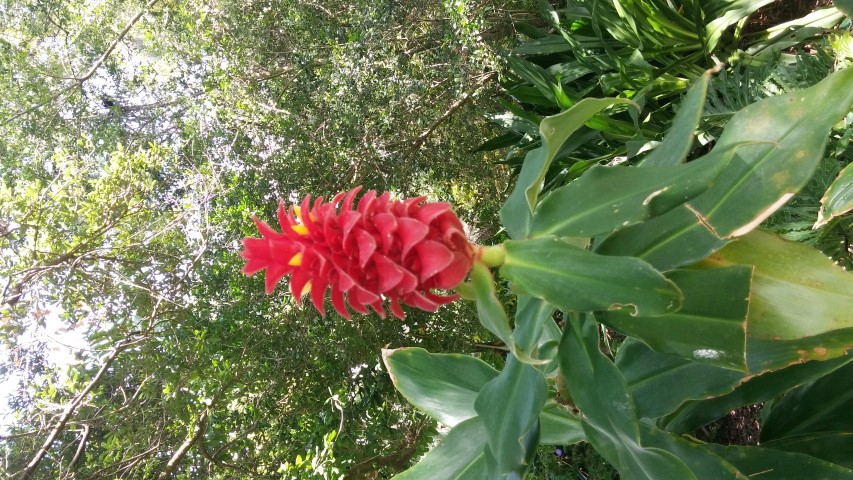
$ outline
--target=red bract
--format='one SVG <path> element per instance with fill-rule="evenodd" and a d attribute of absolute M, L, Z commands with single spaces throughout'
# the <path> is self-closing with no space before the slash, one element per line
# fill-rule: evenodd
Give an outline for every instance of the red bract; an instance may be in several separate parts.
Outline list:
<path fill-rule="evenodd" d="M 346 304 L 357 312 L 368 313 L 368 306 L 385 318 L 384 302 L 388 300 L 392 314 L 401 319 L 406 318 L 400 303 L 432 312 L 440 306 L 456 299 L 457 295 L 446 296 L 434 293 L 433 289 L 452 289 L 463 281 L 472 265 L 473 248 L 465 236 L 463 226 L 446 202 L 425 203 L 425 197 L 393 201 L 388 191 L 379 196 L 371 189 L 354 205 L 360 186 L 348 192 L 336 195 L 330 202 L 324 202 L 322 196 L 311 203 L 310 195 L 305 197 L 299 207 L 279 205 L 278 220 L 283 232 L 277 232 L 265 223 L 254 218 L 263 238 L 245 238 L 242 256 L 248 261 L 243 270 L 248 276 L 266 268 L 266 290 L 269 294 L 284 276 L 290 275 L 290 290 L 299 303 L 303 295 L 310 293 L 312 303 L 323 315 L 326 292 L 331 289 L 332 306 L 344 317 L 351 318 Z"/>

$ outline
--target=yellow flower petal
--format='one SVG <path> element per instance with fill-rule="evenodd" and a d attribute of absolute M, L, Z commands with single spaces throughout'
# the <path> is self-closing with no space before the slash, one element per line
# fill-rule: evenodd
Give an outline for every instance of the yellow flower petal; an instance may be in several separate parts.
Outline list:
<path fill-rule="evenodd" d="M 297 253 L 289 260 L 288 265 L 291 266 L 301 266 L 302 262 L 303 255 L 301 252 Z"/>
<path fill-rule="evenodd" d="M 301 225 L 295 225 L 291 226 L 291 229 L 296 233 L 300 235 L 307 236 L 308 234 L 308 228 L 304 225 L 299 224 Z"/>
<path fill-rule="evenodd" d="M 300 294 L 300 298 L 303 297 L 310 292 L 312 284 L 313 283 L 309 280 L 303 287 L 301 292 Z"/>

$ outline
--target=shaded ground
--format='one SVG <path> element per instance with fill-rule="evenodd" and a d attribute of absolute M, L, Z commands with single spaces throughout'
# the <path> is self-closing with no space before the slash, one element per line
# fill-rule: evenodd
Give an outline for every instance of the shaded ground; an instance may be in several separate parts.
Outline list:
<path fill-rule="evenodd" d="M 741 407 L 732 411 L 727 415 L 716 421 L 699 429 L 693 434 L 697 438 L 706 442 L 728 445 L 752 446 L 757 445 L 761 426 L 761 416 L 762 404 Z"/>
<path fill-rule="evenodd" d="M 832 4 L 832 0 L 787 0 L 783 2 L 775 2 L 760 9 L 751 16 L 748 23 L 744 26 L 744 33 L 751 33 L 761 31 L 788 21 L 800 18 L 808 14 L 816 8 L 825 7 Z"/>

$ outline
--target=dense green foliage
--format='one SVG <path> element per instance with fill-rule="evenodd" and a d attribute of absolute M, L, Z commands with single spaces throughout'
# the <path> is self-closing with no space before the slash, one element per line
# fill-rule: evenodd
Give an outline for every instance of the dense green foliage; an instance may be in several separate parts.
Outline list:
<path fill-rule="evenodd" d="M 406 324 L 367 317 L 354 322 L 296 309 L 291 297 L 263 295 L 260 280 L 240 275 L 239 240 L 250 232 L 252 214 L 267 218 L 279 200 L 306 193 L 327 194 L 358 184 L 453 201 L 480 237 L 491 236 L 505 181 L 486 155 L 469 153 L 490 129 L 473 102 L 491 92 L 496 54 L 478 36 L 502 31 L 516 12 L 502 4 L 476 9 L 468 3 L 376 2 L 3 2 L 0 12 L 0 232 L 4 388 L 12 396 L 3 418 L 4 471 L 34 478 L 58 478 L 70 471 L 81 478 L 208 477 L 336 477 L 350 469 L 354 477 L 398 472 L 429 442 L 435 423 L 402 402 L 381 367 L 380 348 L 415 344 L 474 351 L 485 341 L 468 307 L 460 303 L 440 316 L 412 314 Z"/>

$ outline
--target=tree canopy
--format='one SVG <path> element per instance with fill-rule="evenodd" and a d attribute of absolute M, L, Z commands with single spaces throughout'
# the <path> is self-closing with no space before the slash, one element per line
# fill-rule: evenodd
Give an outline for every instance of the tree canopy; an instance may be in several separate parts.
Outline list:
<path fill-rule="evenodd" d="M 0 229 L 3 363 L 2 372 L 12 412 L 3 419 L 4 470 L 21 478 L 130 478 L 335 477 L 349 470 L 354 478 L 401 470 L 424 446 L 435 423 L 404 403 L 381 368 L 380 347 L 410 345 L 476 351 L 483 334 L 466 305 L 451 306 L 438 315 L 412 312 L 405 323 L 361 316 L 352 322 L 297 308 L 287 295 L 264 296 L 260 279 L 241 276 L 240 239 L 252 233 L 251 215 L 269 219 L 279 201 L 290 202 L 308 192 L 327 196 L 356 185 L 453 201 L 476 237 L 487 238 L 498 231 L 494 221 L 507 182 L 489 154 L 471 152 L 490 128 L 479 116 L 494 90 L 497 47 L 514 15 L 527 15 L 501 2 L 223 2 L 118 0 L 109 2 L 9 1 L 0 7 Z M 70 349 L 61 345 L 72 337 L 81 340 Z"/>

